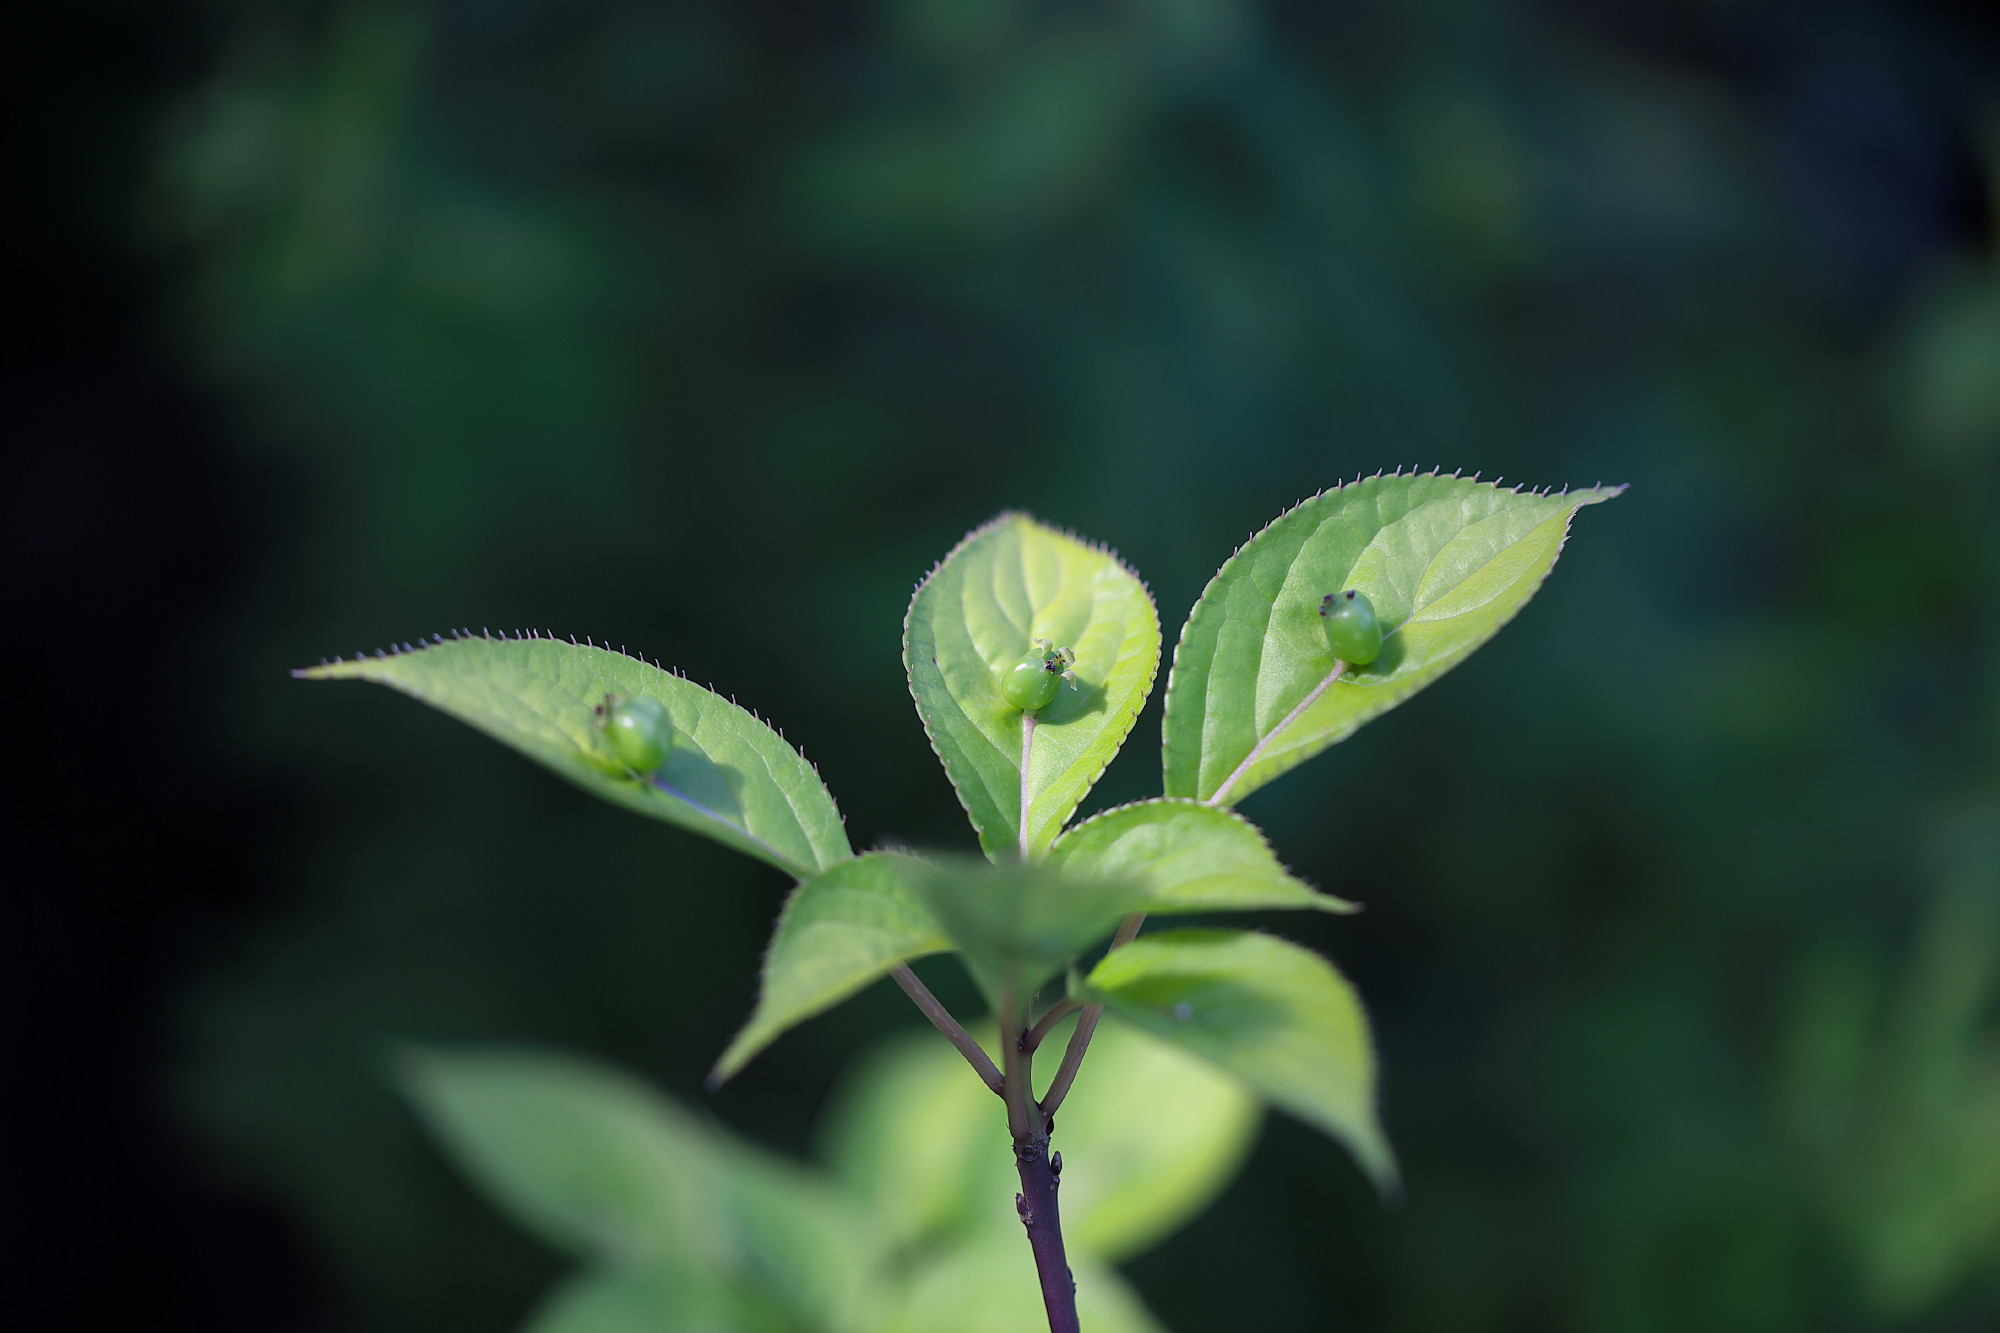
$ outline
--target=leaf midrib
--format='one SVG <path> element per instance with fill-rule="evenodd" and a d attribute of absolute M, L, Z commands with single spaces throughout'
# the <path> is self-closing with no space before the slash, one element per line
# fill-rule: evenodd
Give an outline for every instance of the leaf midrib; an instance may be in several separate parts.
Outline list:
<path fill-rule="evenodd" d="M 1254 767 L 1275 740 L 1325 694 L 1348 668 L 1347 663 L 1337 661 L 1336 666 L 1283 718 L 1256 739 L 1246 757 L 1231 772 L 1204 803 L 1220 808 L 1229 789 Z M 1383 635 L 1384 646 L 1417 618 L 1419 614 L 1499 561 L 1499 552 L 1420 605 L 1414 603 L 1405 617 Z M 1447 541 L 1435 552 L 1415 583 L 1420 589 L 1451 543 Z M 1560 511 L 1531 528 L 1507 548 L 1526 540 L 1550 523 L 1563 520 L 1569 511 Z M 1499 593 L 1449 618 L 1454 620 L 1473 615 L 1496 600 Z M 1289 581 L 1300 557 L 1296 552 L 1288 563 L 1281 583 Z M 1257 667 L 1261 672 L 1267 638 L 1257 645 Z M 1410 510 L 1396 522 L 1402 522 L 1429 505 Z M 1395 683 L 1394 675 L 1382 683 Z M 1464 504 L 1457 506 L 1463 519 Z M 1268 635 L 1269 616 L 1264 623 Z"/>
<path fill-rule="evenodd" d="M 545 708 L 541 692 L 530 693 L 507 688 L 492 664 L 472 663 L 470 672 L 513 703 L 533 715 L 565 761 L 588 762 L 585 752 L 561 724 L 561 717 Z M 766 839 L 654 777 L 649 785 L 695 814 L 763 849 L 779 866 L 801 880 L 819 872 L 816 864 L 805 864 L 775 847 Z M 730 736 L 752 752 L 784 799 L 797 827 L 815 859 L 819 851 L 792 794 L 760 748 L 730 727 Z M 391 673 L 362 673 L 359 678 L 392 688 L 433 708 L 450 713 L 444 697 Z M 513 665 L 532 679 L 557 690 L 565 689 L 563 681 L 525 661 Z M 698 719 L 719 727 L 728 719 Z M 489 709 L 489 722 L 505 715 Z"/>

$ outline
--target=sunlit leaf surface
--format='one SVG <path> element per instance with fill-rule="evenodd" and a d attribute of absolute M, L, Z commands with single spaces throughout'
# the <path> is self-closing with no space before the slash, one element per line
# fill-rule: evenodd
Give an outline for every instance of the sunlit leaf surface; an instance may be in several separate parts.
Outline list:
<path fill-rule="evenodd" d="M 382 655 L 339 661 L 295 673 L 310 680 L 359 679 L 391 686 L 464 721 L 530 756 L 578 786 L 623 807 L 699 832 L 804 878 L 851 856 L 840 813 L 812 765 L 771 727 L 738 705 L 677 675 L 620 652 L 548 638 L 512 639 L 469 635 Z M 665 706 L 674 732 L 670 753 L 657 773 L 642 777 L 622 771 L 610 760 L 595 726 L 595 710 L 608 694 L 651 697 Z"/>
<path fill-rule="evenodd" d="M 883 852 L 868 854 L 842 864 L 798 886 L 785 905 L 765 956 L 760 994 L 755 1013 L 716 1065 L 714 1078 L 729 1078 L 783 1031 L 843 1000 L 901 963 L 951 947 L 914 883 L 928 868 L 909 856 Z"/>
<path fill-rule="evenodd" d="M 1233 811 L 1180 799 L 1165 798 L 1139 802 L 1101 813 L 1065 832 L 1053 846 L 1045 863 L 1051 869 L 1134 881 L 1146 889 L 1147 911 L 1154 913 L 1203 912 L 1260 909 L 1314 909 L 1333 912 L 1352 911 L 1352 904 L 1313 889 L 1286 871 L 1259 830 Z"/>
<path fill-rule="evenodd" d="M 1495 633 L 1531 599 L 1557 559 L 1576 509 L 1619 495 L 1622 486 L 1545 495 L 1436 473 L 1382 475 L 1322 493 L 1286 512 L 1240 548 L 1220 569 L 1193 608 L 1174 655 L 1162 728 L 1165 794 L 1229 805 L 1316 754 L 1436 680 Z M 1324 595 L 1355 589 L 1370 598 L 1385 631 L 1380 657 L 1362 667 L 1337 663 L 1327 644 L 1319 608 Z"/>
<path fill-rule="evenodd" d="M 967 536 L 917 589 L 905 625 L 905 660 L 918 713 L 988 855 L 997 859 L 1037 854 L 1048 845 L 1104 769 L 1129 732 L 1153 682 L 1161 647 L 1157 615 L 1147 588 L 1114 555 L 1018 514 L 1006 514 Z M 1000 693 L 1000 676 L 1018 662 L 1038 638 L 1075 651 L 1076 688 L 1064 686 L 1030 726 Z"/>

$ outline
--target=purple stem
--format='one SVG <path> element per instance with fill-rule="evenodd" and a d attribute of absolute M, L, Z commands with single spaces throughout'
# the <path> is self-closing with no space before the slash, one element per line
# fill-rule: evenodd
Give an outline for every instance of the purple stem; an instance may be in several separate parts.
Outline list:
<path fill-rule="evenodd" d="M 1015 1141 L 1014 1149 L 1021 1189 L 1016 1198 L 1017 1211 L 1027 1231 L 1035 1261 L 1051 1333 L 1080 1333 L 1073 1276 L 1067 1262 L 1058 1209 L 1060 1154 L 1050 1154 L 1048 1127 L 1053 1121 L 1036 1116 L 1042 1127 Z"/>

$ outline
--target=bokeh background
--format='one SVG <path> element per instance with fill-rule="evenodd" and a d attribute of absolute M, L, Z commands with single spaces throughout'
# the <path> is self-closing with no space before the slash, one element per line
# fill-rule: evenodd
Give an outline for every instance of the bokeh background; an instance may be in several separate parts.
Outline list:
<path fill-rule="evenodd" d="M 385 1075 L 395 1041 L 542 1040 L 626 1064 L 760 1143 L 804 1155 L 843 1066 L 914 1013 L 881 989 L 794 1034 L 713 1098 L 698 1080 L 747 1010 L 781 875 L 598 804 L 467 730 L 380 690 L 296 684 L 286 668 L 458 625 L 545 628 L 632 644 L 757 707 L 820 764 L 855 838 L 969 848 L 970 834 L 909 706 L 897 642 L 909 587 L 968 526 L 1015 505 L 1114 545 L 1150 579 L 1170 635 L 1221 558 L 1288 503 L 1336 480 L 1403 464 L 1633 489 L 1587 512 L 1541 597 L 1461 672 L 1245 805 L 1301 875 L 1370 905 L 1360 918 L 1282 924 L 1340 961 L 1372 1003 L 1409 1202 L 1385 1212 L 1335 1146 L 1276 1118 L 1233 1191 L 1127 1272 L 1175 1330 L 1992 1330 L 2000 1305 L 2000 9 L 1903 0 L 1429 0 L 1360 4 L 1227 0 L 786 0 L 661 4 L 628 0 L 100 0 L 12 12 L 0 50 L 8 109 L 5 561 L 18 685 L 5 983 L 9 1300 L 52 1328 L 494 1330 L 513 1326 L 561 1265 L 486 1209 L 424 1140 Z M 1157 700 L 1090 805 L 1157 792 Z"/>

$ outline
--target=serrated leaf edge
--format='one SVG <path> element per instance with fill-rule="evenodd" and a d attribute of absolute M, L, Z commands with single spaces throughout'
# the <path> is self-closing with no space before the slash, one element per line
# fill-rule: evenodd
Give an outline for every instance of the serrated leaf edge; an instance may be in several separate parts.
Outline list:
<path fill-rule="evenodd" d="M 681 670 L 623 647 L 596 644 L 588 635 L 580 642 L 575 635 L 563 636 L 554 631 L 533 629 L 495 632 L 486 627 L 476 634 L 468 628 L 453 628 L 447 637 L 443 634 L 420 635 L 414 646 L 408 641 L 392 642 L 387 649 L 357 652 L 354 657 L 321 658 L 317 667 L 291 669 L 290 674 L 295 679 L 326 679 L 317 673 L 326 668 L 413 655 L 450 643 L 477 640 L 489 642 L 554 642 L 589 648 L 618 655 L 673 676 L 737 707 L 777 736 L 809 768 L 831 804 L 845 836 L 846 816 L 817 766 L 798 745 L 791 743 L 777 724 L 764 718 L 755 708 L 740 703 L 733 694 L 725 695 L 712 685 L 698 683 Z M 686 805 L 769 849 L 769 844 L 680 793 L 656 784 Z M 800 882 L 825 872 L 815 869 L 803 875 L 793 868 L 794 879 Z M 412 697 L 421 697 L 390 682 L 381 682 Z M 788 794 L 785 800 L 797 815 L 799 809 Z M 854 856 L 850 844 L 848 860 Z"/>
<path fill-rule="evenodd" d="M 1051 843 L 1047 853 L 1052 854 L 1063 840 L 1106 818 L 1141 807 L 1171 805 L 1218 811 L 1232 818 L 1254 835 L 1282 874 L 1336 905 L 1322 908 L 1332 913 L 1343 915 L 1364 910 L 1364 904 L 1332 894 L 1293 872 L 1278 855 L 1269 838 L 1260 827 L 1232 807 L 1216 806 L 1195 798 L 1162 795 L 1137 799 L 1098 811 L 1066 828 Z"/>
<path fill-rule="evenodd" d="M 1245 547 L 1297 514 L 1303 507 L 1328 495 L 1372 481 L 1442 477 L 1479 482 L 1481 474 L 1476 472 L 1467 478 L 1460 469 L 1445 474 L 1440 466 L 1427 471 L 1381 470 L 1366 476 L 1359 474 L 1351 481 L 1320 489 L 1296 502 L 1247 537 L 1234 548 L 1191 605 L 1172 652 L 1164 694 L 1161 724 L 1161 768 L 1163 790 L 1167 782 L 1166 728 L 1178 675 L 1179 661 L 1189 625 Z M 1574 517 L 1583 505 L 1579 504 L 1565 513 L 1563 532 L 1549 567 L 1493 631 L 1472 643 L 1451 662 L 1452 666 L 1488 641 L 1530 601 L 1546 580 L 1566 546 Z M 1409 692 L 1404 692 L 1382 700 L 1376 706 L 1355 715 L 1352 726 L 1338 738 L 1327 743 L 1329 747 L 1409 697 Z M 1499 484 L 1503 477 L 1490 484 L 1497 492 L 1538 496 L 1567 496 L 1572 488 L 1565 484 L 1559 491 L 1552 486 L 1539 489 L 1519 486 L 1502 488 Z M 1628 482 L 1609 488 L 1597 483 L 1586 489 L 1607 491 L 1597 503 L 1617 497 L 1630 487 Z M 1198 797 L 1180 797 L 1175 799 L 1194 800 L 1205 805 L 1209 802 Z M 1288 723 L 1289 717 L 1271 735 Z M 1268 736 L 1260 739 L 1260 745 L 1268 741 Z"/>
<path fill-rule="evenodd" d="M 754 1022 L 763 1002 L 766 976 L 771 955 L 797 900 L 808 884 L 837 867 L 798 881 L 787 895 L 760 956 L 758 968 L 758 993 L 749 1017 L 704 1078 L 704 1087 L 712 1093 L 741 1071 L 796 1023 L 773 1033 L 762 1042 L 740 1053 L 735 1050 L 743 1032 Z M 877 856 L 896 857 L 933 864 L 930 859 L 905 848 L 879 847 L 857 855 L 851 860 L 861 860 Z M 824 1008 L 797 1021 L 804 1022 L 844 1002 L 889 973 L 893 964 L 828 1003 Z M 907 962 L 939 952 L 956 952 L 948 948 L 912 956 L 902 961 Z"/>
<path fill-rule="evenodd" d="M 1065 538 L 1097 554 L 1105 556 L 1139 585 L 1151 614 L 1156 639 L 1162 639 L 1157 600 L 1145 579 L 1111 545 L 1083 536 L 1070 529 L 1046 523 L 1025 509 L 1006 509 L 969 531 L 916 582 L 903 621 L 902 654 L 906 664 L 906 683 L 926 737 L 982 846 L 989 832 L 977 820 L 940 747 L 916 691 L 913 672 L 909 669 L 911 621 L 918 596 L 943 567 L 973 542 L 1007 522 L 1020 520 Z M 1094 786 L 1129 738 L 1158 678 L 1161 654 L 1157 653 L 1136 707 L 1117 736 L 1108 757 L 1089 778 L 1072 807 L 1062 815 L 1066 822 Z M 1066 828 L 1059 826 L 1055 837 L 1059 838 Z M 1017 837 L 1019 829 L 1009 831 L 1010 837 Z"/>

